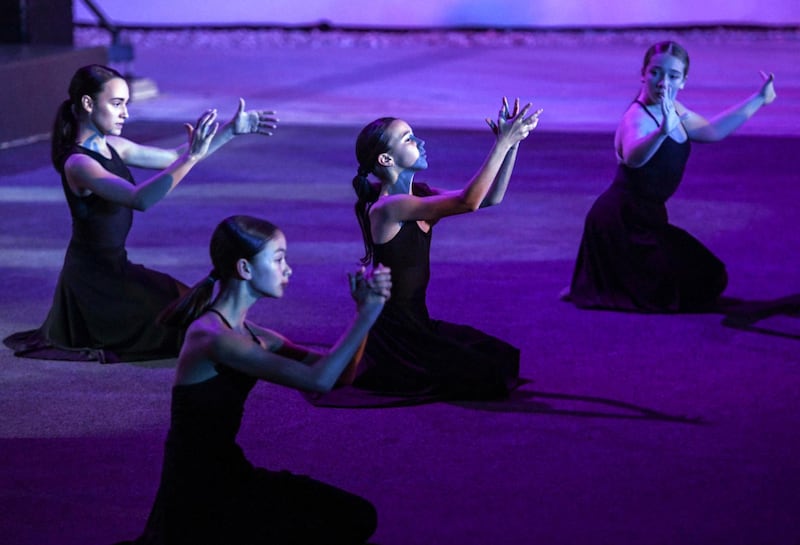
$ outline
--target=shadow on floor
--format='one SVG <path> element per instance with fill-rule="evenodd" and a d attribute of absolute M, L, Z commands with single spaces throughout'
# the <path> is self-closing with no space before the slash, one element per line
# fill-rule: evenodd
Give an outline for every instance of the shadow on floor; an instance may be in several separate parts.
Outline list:
<path fill-rule="evenodd" d="M 497 401 L 465 402 L 453 402 L 449 404 L 469 409 L 492 412 L 519 413 L 531 413 L 589 418 L 632 419 L 662 421 L 689 424 L 703 424 L 703 418 L 683 415 L 675 415 L 621 401 L 594 396 L 580 395 L 564 393 L 521 390 L 513 391 L 508 399 Z M 576 404 L 589 406 L 585 409 L 569 407 Z"/>
<path fill-rule="evenodd" d="M 732 304 L 725 310 L 722 325 L 735 329 L 785 338 L 800 340 L 800 294 L 794 294 L 767 301 L 742 301 Z"/>

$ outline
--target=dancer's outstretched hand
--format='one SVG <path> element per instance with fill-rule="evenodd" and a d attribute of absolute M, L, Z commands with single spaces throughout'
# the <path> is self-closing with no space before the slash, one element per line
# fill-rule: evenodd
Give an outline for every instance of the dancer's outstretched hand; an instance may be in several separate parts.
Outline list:
<path fill-rule="evenodd" d="M 763 79 L 763 83 L 759 93 L 764 99 L 764 105 L 769 104 L 774 101 L 776 97 L 776 93 L 774 87 L 774 74 L 772 73 L 767 74 L 766 72 L 762 71 L 760 73 Z"/>
<path fill-rule="evenodd" d="M 255 134 L 260 134 L 270 136 L 277 127 L 278 119 L 275 115 L 276 111 L 266 110 L 245 110 L 245 99 L 240 97 L 237 112 L 231 120 L 234 135 Z"/>

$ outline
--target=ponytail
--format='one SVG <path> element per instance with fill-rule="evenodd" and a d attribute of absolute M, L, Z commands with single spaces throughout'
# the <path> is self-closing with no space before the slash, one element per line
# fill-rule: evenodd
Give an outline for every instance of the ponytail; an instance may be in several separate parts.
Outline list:
<path fill-rule="evenodd" d="M 368 265 L 372 259 L 374 243 L 371 234 L 371 227 L 368 214 L 370 206 L 379 199 L 379 186 L 369 182 L 368 176 L 373 170 L 377 164 L 378 157 L 389 150 L 387 129 L 397 119 L 392 117 L 383 117 L 375 120 L 364 127 L 360 132 L 356 140 L 355 153 L 359 166 L 357 175 L 351 181 L 357 197 L 354 209 L 362 234 L 365 251 L 365 255 L 361 259 L 361 264 Z"/>
<path fill-rule="evenodd" d="M 377 186 L 369 182 L 367 174 L 361 166 L 358 173 L 352 180 L 352 184 L 357 196 L 357 200 L 354 206 L 354 211 L 360 227 L 365 251 L 365 255 L 360 260 L 362 264 L 367 265 L 371 262 L 372 258 L 374 244 L 371 233 L 371 224 L 369 218 L 369 210 L 372 204 L 377 201 L 379 194 L 379 190 Z"/>
<path fill-rule="evenodd" d="M 78 125 L 78 121 L 71 100 L 67 99 L 62 102 L 57 111 L 53 125 L 51 141 L 51 160 L 54 167 L 60 173 L 63 169 L 63 162 L 68 152 L 72 147 L 77 139 Z"/>
<path fill-rule="evenodd" d="M 168 305 L 158 316 L 156 320 L 158 324 L 174 327 L 184 330 L 197 318 L 204 312 L 211 302 L 215 285 L 217 278 L 213 270 L 209 275 L 197 283 L 185 294 Z"/>

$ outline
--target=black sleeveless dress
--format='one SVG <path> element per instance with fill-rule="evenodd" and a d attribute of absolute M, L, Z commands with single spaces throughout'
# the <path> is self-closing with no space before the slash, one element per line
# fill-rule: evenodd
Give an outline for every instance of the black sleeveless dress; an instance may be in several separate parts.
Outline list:
<path fill-rule="evenodd" d="M 178 296 L 178 282 L 170 276 L 128 261 L 125 245 L 133 221 L 133 210 L 106 200 L 94 194 L 83 197 L 76 196 L 70 189 L 62 172 L 62 185 L 72 217 L 72 234 L 48 316 L 40 329 L 15 333 L 3 340 L 18 356 L 45 359 L 78 360 L 96 360 L 105 363 L 176 357 L 180 346 L 180 335 L 177 329 L 155 325 L 155 319 L 164 307 Z M 108 171 L 134 184 L 132 174 L 114 149 L 109 146 L 111 159 L 77 145 L 69 154 L 80 153 L 95 159 Z"/>
<path fill-rule="evenodd" d="M 392 268 L 392 295 L 369 334 L 363 358 L 352 386 L 337 388 L 327 394 L 311 396 L 312 402 L 320 406 L 372 407 L 405 405 L 445 400 L 477 400 L 502 399 L 522 382 L 519 378 L 520 352 L 516 347 L 470 326 L 430 318 L 426 304 L 426 292 L 430 276 L 430 245 L 433 231 L 423 232 L 414 220 L 403 224 L 396 236 L 385 244 L 375 244 L 373 262 Z M 415 194 L 431 194 L 426 185 L 413 185 Z"/>
<path fill-rule="evenodd" d="M 710 307 L 727 286 L 727 274 L 724 264 L 695 238 L 685 231 L 669 223 L 665 203 L 679 187 L 690 152 L 690 140 L 680 143 L 668 136 L 650 160 L 639 168 L 633 168 L 620 163 L 613 184 L 594 202 L 587 216 L 570 288 L 570 300 L 578 307 L 643 312 L 675 312 L 701 310 Z"/>
<path fill-rule="evenodd" d="M 246 459 L 236 439 L 241 424 L 245 401 L 258 380 L 224 365 L 216 365 L 217 376 L 198 383 L 174 386 L 172 391 L 171 422 L 166 441 L 160 484 L 144 532 L 136 541 L 123 543 L 139 545 L 211 545 L 306 544 L 317 543 L 352 545 L 365 542 L 377 528 L 377 514 L 371 503 L 360 497 L 310 478 L 285 471 L 277 472 L 255 467 Z"/>

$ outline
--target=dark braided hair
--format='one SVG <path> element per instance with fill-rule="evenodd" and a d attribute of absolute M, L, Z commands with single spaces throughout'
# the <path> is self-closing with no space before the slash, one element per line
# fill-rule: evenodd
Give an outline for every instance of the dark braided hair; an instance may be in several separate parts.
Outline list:
<path fill-rule="evenodd" d="M 366 255 L 360 259 L 362 264 L 369 264 L 372 259 L 374 243 L 372 239 L 370 222 L 368 213 L 371 205 L 378 200 L 380 185 L 369 181 L 368 176 L 376 168 L 378 157 L 389 150 L 387 128 L 397 119 L 393 117 L 382 117 L 366 125 L 360 132 L 356 140 L 355 151 L 359 167 L 356 176 L 352 179 L 352 184 L 357 196 L 357 200 L 354 207 L 356 216 L 361 230 Z"/>

